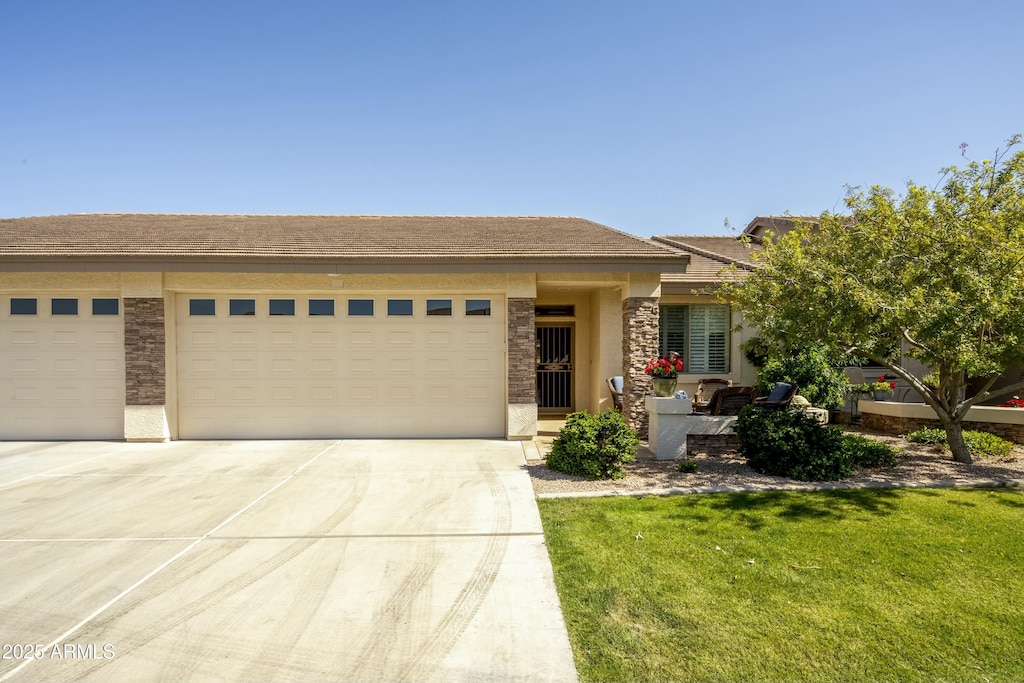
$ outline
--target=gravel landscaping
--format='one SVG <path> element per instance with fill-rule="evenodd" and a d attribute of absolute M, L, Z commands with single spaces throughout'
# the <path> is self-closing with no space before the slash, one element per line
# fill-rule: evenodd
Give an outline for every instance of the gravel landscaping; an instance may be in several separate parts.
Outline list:
<path fill-rule="evenodd" d="M 528 460 L 528 467 L 536 495 L 540 496 L 584 494 L 588 492 L 631 493 L 655 492 L 660 490 L 717 487 L 736 487 L 764 489 L 789 488 L 805 484 L 784 478 L 759 474 L 750 469 L 739 454 L 711 457 L 699 455 L 694 458 L 698 465 L 698 472 L 690 474 L 678 472 L 678 461 L 660 461 L 642 444 L 635 461 L 624 465 L 626 477 L 618 480 L 592 480 L 548 470 L 544 460 Z M 969 480 L 984 480 L 1002 482 L 1024 481 L 1024 446 L 1017 446 L 1007 458 L 976 457 L 973 466 L 954 462 L 949 453 L 931 446 L 912 443 L 902 438 L 878 434 L 854 427 L 847 430 L 897 446 L 902 452 L 895 467 L 858 470 L 854 476 L 843 480 L 838 484 L 876 486 L 917 484 L 928 482 L 937 485 L 948 485 Z M 534 441 L 542 457 L 549 451 L 553 435 L 542 435 Z"/>

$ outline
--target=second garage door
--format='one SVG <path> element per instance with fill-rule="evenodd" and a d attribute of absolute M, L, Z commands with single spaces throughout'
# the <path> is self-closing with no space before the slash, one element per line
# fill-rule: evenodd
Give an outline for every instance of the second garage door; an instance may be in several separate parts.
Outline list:
<path fill-rule="evenodd" d="M 267 295 L 179 294 L 177 298 L 178 438 L 303 438 L 502 437 L 505 432 L 505 301 L 498 295 L 437 295 Z"/>

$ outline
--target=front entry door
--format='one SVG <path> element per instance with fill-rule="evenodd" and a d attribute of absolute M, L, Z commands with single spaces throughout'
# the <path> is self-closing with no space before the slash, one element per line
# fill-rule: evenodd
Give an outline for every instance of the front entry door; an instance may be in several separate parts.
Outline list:
<path fill-rule="evenodd" d="M 546 324 L 537 326 L 537 395 L 538 411 L 546 413 L 568 413 L 574 411 L 573 390 L 574 383 L 573 362 L 573 324 Z"/>

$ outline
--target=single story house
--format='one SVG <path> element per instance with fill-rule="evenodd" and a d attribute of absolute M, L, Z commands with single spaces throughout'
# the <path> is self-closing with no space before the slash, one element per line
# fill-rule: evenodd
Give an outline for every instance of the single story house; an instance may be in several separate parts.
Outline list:
<path fill-rule="evenodd" d="M 687 279 L 688 264 L 707 258 L 690 246 L 639 238 L 584 219 L 553 217 L 461 217 L 86 214 L 0 219 L 0 439 L 114 439 L 143 440 L 243 438 L 464 437 L 530 438 L 536 433 L 538 412 L 606 409 L 612 405 L 605 379 L 625 375 L 627 419 L 642 432 L 647 421 L 642 402 L 649 385 L 642 366 L 664 346 L 657 305 L 666 287 L 668 341 L 686 324 L 691 377 L 706 372 L 747 378 L 732 365 L 738 357 L 722 312 L 685 290 L 708 276 L 703 270 Z"/>

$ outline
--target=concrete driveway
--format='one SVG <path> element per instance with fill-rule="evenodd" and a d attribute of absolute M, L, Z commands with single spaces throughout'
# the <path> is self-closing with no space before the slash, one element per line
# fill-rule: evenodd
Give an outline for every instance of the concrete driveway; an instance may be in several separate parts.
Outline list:
<path fill-rule="evenodd" d="M 475 441 L 337 441 L 117 443 L 0 443 L 0 681 L 232 681 L 576 681 L 576 674 L 520 443 Z"/>

